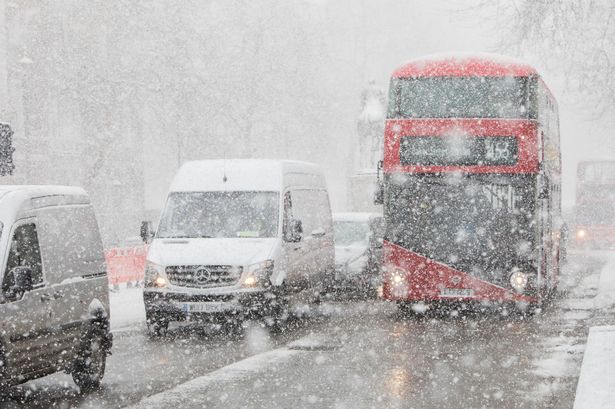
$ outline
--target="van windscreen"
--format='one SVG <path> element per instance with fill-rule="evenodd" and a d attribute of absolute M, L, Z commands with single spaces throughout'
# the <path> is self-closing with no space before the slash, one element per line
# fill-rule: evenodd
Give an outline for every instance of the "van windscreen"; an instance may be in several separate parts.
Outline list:
<path fill-rule="evenodd" d="M 273 237 L 277 236 L 279 199 L 277 192 L 256 192 L 235 191 L 231 192 L 178 192 L 170 194 L 163 213 L 157 235 L 160 238 L 244 238 Z"/>

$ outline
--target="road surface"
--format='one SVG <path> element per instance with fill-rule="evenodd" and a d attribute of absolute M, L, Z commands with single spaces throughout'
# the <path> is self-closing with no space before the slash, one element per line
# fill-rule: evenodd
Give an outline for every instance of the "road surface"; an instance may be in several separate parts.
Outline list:
<path fill-rule="evenodd" d="M 400 315 L 393 304 L 379 301 L 346 301 L 328 302 L 308 312 L 283 334 L 273 336 L 256 324 L 249 324 L 242 335 L 225 335 L 212 328 L 175 327 L 168 336 L 154 340 L 147 339 L 142 322 L 134 329 L 115 330 L 114 354 L 108 359 L 107 372 L 101 390 L 82 396 L 67 374 L 57 374 L 13 388 L 1 407 L 115 408 L 136 405 L 145 398 L 140 407 L 211 408 L 276 407 L 393 408 L 571 408 L 589 325 L 609 320 L 593 303 L 597 290 L 600 269 L 609 257 L 608 253 L 571 254 L 569 263 L 563 272 L 558 296 L 545 311 L 531 318 L 465 314 L 413 318 Z"/>

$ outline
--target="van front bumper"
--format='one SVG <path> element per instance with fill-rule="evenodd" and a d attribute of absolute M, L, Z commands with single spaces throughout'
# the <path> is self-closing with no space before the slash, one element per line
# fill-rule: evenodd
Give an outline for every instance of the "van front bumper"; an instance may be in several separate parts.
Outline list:
<path fill-rule="evenodd" d="M 177 289 L 167 290 L 151 289 L 145 288 L 143 292 L 144 302 L 147 316 L 171 321 L 200 320 L 198 319 L 210 320 L 218 317 L 239 316 L 249 318 L 266 315 L 273 296 L 271 290 L 258 288 L 252 289 L 240 289 L 234 292 L 225 291 L 220 293 L 205 292 L 183 291 Z"/>

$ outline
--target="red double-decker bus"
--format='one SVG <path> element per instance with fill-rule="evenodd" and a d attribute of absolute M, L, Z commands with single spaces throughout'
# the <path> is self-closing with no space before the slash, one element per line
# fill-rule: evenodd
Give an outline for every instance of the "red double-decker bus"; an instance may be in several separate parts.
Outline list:
<path fill-rule="evenodd" d="M 404 309 L 420 303 L 469 305 L 471 301 L 494 304 L 509 303 L 519 306 L 537 305 L 555 290 L 558 278 L 561 231 L 560 179 L 561 163 L 557 103 L 536 69 L 526 64 L 492 55 L 448 55 L 415 60 L 397 69 L 392 75 L 384 139 L 383 177 L 380 194 L 384 207 L 385 224 L 383 297 L 396 302 Z"/>
<path fill-rule="evenodd" d="M 576 201 L 575 212 L 575 244 L 580 248 L 615 248 L 615 161 L 585 161 L 578 164 L 577 169 Z"/>

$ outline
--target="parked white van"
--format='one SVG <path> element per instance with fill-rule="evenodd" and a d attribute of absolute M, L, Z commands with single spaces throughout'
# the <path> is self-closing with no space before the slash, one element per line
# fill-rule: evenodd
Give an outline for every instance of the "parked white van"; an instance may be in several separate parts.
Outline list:
<path fill-rule="evenodd" d="M 106 357 L 110 351 L 112 339 L 109 329 L 109 310 L 108 287 L 103 250 L 97 223 L 90 200 L 84 190 L 76 187 L 41 186 L 0 186 L 0 252 L 2 285 L 0 299 L 0 386 L 7 387 L 63 370 L 71 373 L 76 384 L 83 390 L 98 387 L 105 370 Z"/>
<path fill-rule="evenodd" d="M 182 321 L 188 319 L 209 319 L 240 320 L 246 317 L 265 318 L 265 322 L 277 328 L 287 315 L 288 298 L 293 294 L 318 290 L 323 278 L 334 270 L 333 232 L 330 205 L 323 173 L 317 165 L 303 162 L 249 159 L 230 160 L 209 160 L 189 162 L 181 167 L 172 183 L 166 204 L 147 256 L 144 296 L 148 326 L 152 335 L 165 331 L 170 321 Z M 146 229 L 141 229 L 145 239 L 149 234 Z"/>

